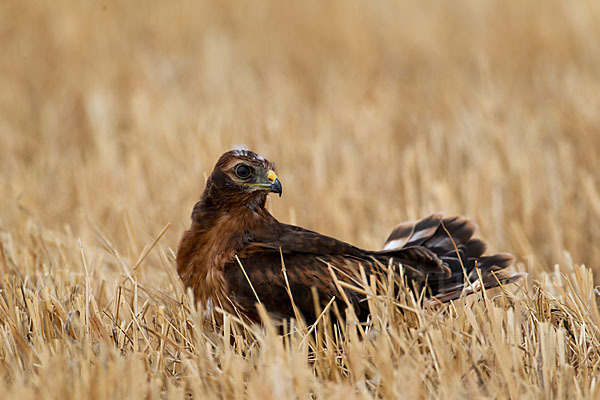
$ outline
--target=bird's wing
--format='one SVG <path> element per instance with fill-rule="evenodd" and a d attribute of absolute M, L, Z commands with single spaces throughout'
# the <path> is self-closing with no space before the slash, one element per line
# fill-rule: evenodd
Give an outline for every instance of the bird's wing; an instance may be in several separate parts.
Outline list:
<path fill-rule="evenodd" d="M 367 274 L 377 273 L 386 269 L 390 261 L 404 266 L 404 275 L 408 281 L 424 282 L 427 274 L 447 275 L 447 270 L 434 253 L 423 247 L 411 247 L 381 254 L 377 252 L 369 252 L 330 237 L 289 225 L 283 227 L 275 238 L 251 241 L 237 252 L 238 259 L 225 265 L 224 273 L 231 299 L 246 312 L 252 313 L 257 302 L 263 303 L 275 319 L 294 316 L 291 296 L 295 305 L 309 322 L 316 318 L 315 301 L 312 291 L 314 287 L 318 296 L 318 305 L 323 308 L 334 295 L 338 300 L 345 298 L 352 303 L 357 314 L 368 313 L 367 304 L 358 292 L 345 288 L 341 294 L 332 274 L 340 281 L 360 287 L 360 271 L 361 265 Z M 341 300 L 338 304 L 345 305 Z"/>
<path fill-rule="evenodd" d="M 356 247 L 344 242 L 328 236 L 296 226 L 281 224 L 278 233 L 267 239 L 251 240 L 244 249 L 246 253 L 251 253 L 256 250 L 262 250 L 269 249 L 283 252 L 284 254 L 297 253 L 302 253 L 325 254 L 336 255 L 343 254 L 356 256 L 360 256 L 364 255 L 364 251 Z"/>

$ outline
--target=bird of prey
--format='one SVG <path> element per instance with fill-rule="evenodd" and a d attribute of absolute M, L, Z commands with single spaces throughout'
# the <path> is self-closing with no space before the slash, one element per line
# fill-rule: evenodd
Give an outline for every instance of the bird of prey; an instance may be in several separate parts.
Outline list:
<path fill-rule="evenodd" d="M 177 250 L 177 270 L 184 284 L 192 289 L 196 300 L 208 308 L 216 306 L 255 322 L 261 322 L 256 304 L 261 302 L 272 319 L 281 321 L 295 316 L 294 306 L 309 323 L 317 319 L 316 303 L 323 307 L 333 300 L 343 309 L 351 303 L 358 318 L 366 321 L 369 311 L 365 291 L 356 290 L 362 278 L 372 275 L 387 275 L 391 266 L 396 266 L 395 274 L 411 285 L 412 290 L 420 290 L 424 298 L 432 301 L 447 302 L 483 288 L 490 288 L 516 281 L 521 275 L 507 268 L 515 261 L 512 255 L 505 253 L 483 256 L 487 245 L 482 241 L 473 237 L 477 225 L 462 216 L 445 217 L 441 214 L 435 214 L 415 222 L 406 222 L 397 226 L 388 237 L 382 250 L 365 250 L 339 240 L 300 227 L 278 222 L 264 206 L 269 193 L 282 194 L 282 185 L 275 172 L 274 164 L 254 152 L 244 149 L 227 151 L 220 157 L 206 183 L 205 190 L 193 209 L 190 229 L 184 233 Z"/>

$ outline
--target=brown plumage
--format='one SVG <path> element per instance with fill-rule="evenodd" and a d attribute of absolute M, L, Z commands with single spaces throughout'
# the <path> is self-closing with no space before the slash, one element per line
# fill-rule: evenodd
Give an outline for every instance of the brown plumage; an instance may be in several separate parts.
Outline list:
<path fill-rule="evenodd" d="M 489 288 L 514 281 L 521 276 L 508 268 L 513 262 L 512 255 L 504 253 L 484 257 L 485 243 L 472 237 L 477 226 L 462 215 L 444 218 L 442 214 L 435 214 L 416 222 L 406 222 L 395 228 L 386 241 L 383 250 L 374 251 L 364 250 L 330 237 L 295 226 L 278 222 L 265 208 L 266 197 L 271 191 L 281 195 L 282 187 L 271 162 L 248 150 L 232 150 L 221 156 L 208 180 L 200 201 L 194 206 L 191 228 L 183 234 L 177 253 L 177 268 L 182 281 L 193 290 L 197 300 L 206 307 L 217 306 L 255 321 L 259 320 L 256 309 L 257 297 L 272 317 L 278 320 L 295 317 L 282 268 L 282 259 L 295 305 L 309 323 L 316 319 L 312 287 L 316 289 L 322 308 L 334 295 L 339 301 L 339 307 L 345 306 L 330 271 L 335 271 L 337 278 L 355 286 L 362 266 L 367 275 L 382 273 L 389 264 L 402 265 L 405 280 L 417 290 L 421 287 L 429 300 L 449 301 L 484 287 Z M 359 318 L 366 319 L 369 307 L 362 294 L 346 288 L 343 295 L 352 303 Z"/>

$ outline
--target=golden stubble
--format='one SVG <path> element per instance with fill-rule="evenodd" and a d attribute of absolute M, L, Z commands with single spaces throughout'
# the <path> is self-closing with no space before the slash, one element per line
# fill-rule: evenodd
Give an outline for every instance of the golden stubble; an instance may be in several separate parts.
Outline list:
<path fill-rule="evenodd" d="M 4 2 L 0 8 L 0 311 L 0 392 L 12 398 L 127 397 L 269 398 L 432 397 L 596 397 L 599 319 L 594 281 L 600 255 L 600 112 L 600 7 L 596 2 L 524 1 L 447 3 L 443 1 L 366 3 L 360 1 L 244 2 L 71 2 Z M 514 252 L 520 270 L 530 273 L 527 285 L 479 295 L 439 309 L 421 309 L 408 294 L 399 299 L 386 298 L 386 282 L 363 282 L 375 318 L 369 329 L 354 325 L 332 328 L 327 309 L 316 328 L 295 324 L 287 336 L 248 326 L 235 315 L 216 312 L 221 324 L 203 323 L 203 313 L 184 290 L 175 271 L 174 250 L 215 161 L 225 151 L 243 143 L 275 163 L 286 194 L 268 204 L 275 217 L 369 248 L 379 248 L 396 223 L 441 211 L 472 216 L 494 251 Z"/>

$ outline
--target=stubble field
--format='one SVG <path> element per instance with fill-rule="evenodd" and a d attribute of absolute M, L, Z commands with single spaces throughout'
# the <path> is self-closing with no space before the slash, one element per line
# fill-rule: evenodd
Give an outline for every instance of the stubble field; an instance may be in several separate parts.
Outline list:
<path fill-rule="evenodd" d="M 0 398 L 322 398 L 565 398 L 597 398 L 600 394 L 600 314 L 598 308 L 600 261 L 600 5 L 593 1 L 410 1 L 250 2 L 92 2 L 11 0 L 0 3 L 0 364 Z M 315 328 L 299 324 L 282 337 L 268 325 L 248 328 L 229 315 L 220 329 L 205 321 L 176 275 L 173 251 L 218 156 L 241 143 L 274 161 L 284 189 L 283 198 L 271 198 L 269 208 L 280 221 L 301 225 L 366 248 L 379 248 L 395 224 L 439 211 L 473 217 L 492 251 L 510 251 L 519 259 L 515 268 L 528 274 L 528 281 L 431 309 L 423 309 L 408 296 L 397 307 L 383 292 L 372 299 L 373 321 L 369 329 L 352 323 L 335 330 L 325 317 Z"/>

